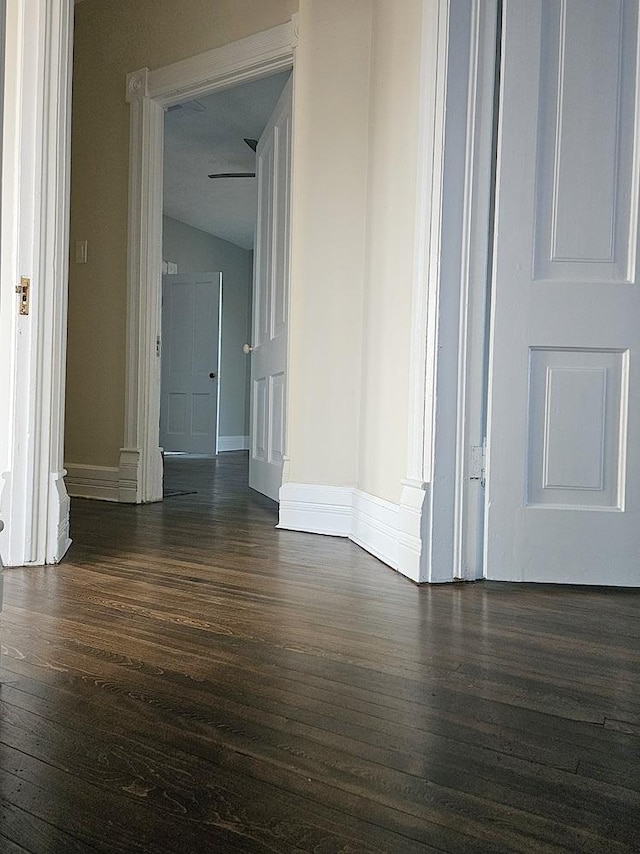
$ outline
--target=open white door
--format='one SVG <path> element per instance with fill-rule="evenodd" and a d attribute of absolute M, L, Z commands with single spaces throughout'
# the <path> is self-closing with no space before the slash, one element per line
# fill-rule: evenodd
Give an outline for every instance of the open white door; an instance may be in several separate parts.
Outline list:
<path fill-rule="evenodd" d="M 485 573 L 491 579 L 618 585 L 640 585 L 640 294 L 637 257 L 640 160 L 638 69 L 638 3 L 630 0 L 504 0 L 495 254 L 489 389 L 489 433 Z"/>
<path fill-rule="evenodd" d="M 289 79 L 257 147 L 258 211 L 254 267 L 253 315 L 253 350 L 251 354 L 251 429 L 249 477 L 249 486 L 277 501 L 281 484 L 285 436 L 289 262 L 289 235 L 292 83 Z"/>
<path fill-rule="evenodd" d="M 219 317 L 220 311 L 221 273 L 163 275 L 160 443 L 165 451 L 212 455 L 216 453 L 218 397 Z"/>

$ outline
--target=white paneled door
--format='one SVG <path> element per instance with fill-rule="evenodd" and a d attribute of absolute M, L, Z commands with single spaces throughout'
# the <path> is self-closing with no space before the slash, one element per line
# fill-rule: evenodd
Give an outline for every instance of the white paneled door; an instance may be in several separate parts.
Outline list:
<path fill-rule="evenodd" d="M 221 273 L 164 275 L 163 279 L 160 443 L 165 451 L 214 455 L 216 450 L 218 395 L 219 313 L 220 309 Z"/>
<path fill-rule="evenodd" d="M 505 0 L 504 7 L 489 398 L 489 433 L 485 573 L 493 579 L 620 585 L 640 585 L 640 294 L 637 257 L 640 160 L 638 69 L 638 3 L 631 0 Z"/>
<path fill-rule="evenodd" d="M 257 147 L 258 208 L 255 255 L 253 306 L 253 347 L 251 355 L 251 439 L 249 477 L 249 486 L 277 501 L 281 484 L 285 436 L 289 262 L 291 127 L 291 80 L 289 80 Z"/>

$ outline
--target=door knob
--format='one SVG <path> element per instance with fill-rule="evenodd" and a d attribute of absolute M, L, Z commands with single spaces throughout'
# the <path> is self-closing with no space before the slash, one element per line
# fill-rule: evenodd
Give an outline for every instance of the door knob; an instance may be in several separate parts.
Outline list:
<path fill-rule="evenodd" d="M 254 348 L 249 344 L 245 343 L 242 348 L 243 354 L 247 355 L 252 352 Z"/>
<path fill-rule="evenodd" d="M 214 372 L 210 372 L 209 374 L 209 378 L 213 380 L 214 379 L 216 378 L 216 373 Z"/>

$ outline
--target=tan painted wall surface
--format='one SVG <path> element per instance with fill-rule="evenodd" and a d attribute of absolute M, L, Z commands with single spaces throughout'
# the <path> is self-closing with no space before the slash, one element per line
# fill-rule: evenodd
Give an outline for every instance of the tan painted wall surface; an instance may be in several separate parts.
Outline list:
<path fill-rule="evenodd" d="M 398 501 L 405 471 L 408 403 L 409 330 L 415 210 L 421 0 L 300 0 L 300 44 L 296 56 L 292 244 L 288 450 L 290 458 L 288 477 L 292 482 L 358 486 L 387 500 Z M 296 0 L 184 0 L 179 5 L 171 0 L 86 0 L 77 10 L 72 213 L 72 240 L 89 239 L 89 264 L 71 268 L 67 440 L 67 459 L 80 463 L 117 466 L 123 431 L 128 127 L 128 108 L 123 98 L 125 73 L 142 66 L 157 67 L 290 19 Z"/>
<path fill-rule="evenodd" d="M 359 485 L 365 491 L 395 502 L 399 501 L 402 478 L 406 476 L 411 304 L 416 200 L 417 156 L 422 8 L 422 0 L 403 0 L 402 4 L 381 0 L 374 0 L 371 93 L 370 105 L 367 244 L 364 313 L 364 326 Z"/>
<path fill-rule="evenodd" d="M 300 0 L 300 45 L 298 49 L 294 97 L 294 173 L 291 296 L 289 452 L 291 458 L 289 478 L 292 482 L 341 485 L 356 485 L 358 476 L 358 429 L 360 402 L 362 304 L 365 242 L 371 0 Z"/>
<path fill-rule="evenodd" d="M 77 239 L 89 240 L 89 263 L 81 266 L 71 263 L 69 295 L 69 334 L 66 429 L 66 459 L 76 463 L 117 466 L 123 439 L 125 367 L 125 326 L 129 108 L 124 99 L 126 73 L 142 67 L 156 68 L 288 21 L 297 9 L 296 0 L 108 0 L 86 0 L 76 8 L 72 159 L 71 246 Z"/>

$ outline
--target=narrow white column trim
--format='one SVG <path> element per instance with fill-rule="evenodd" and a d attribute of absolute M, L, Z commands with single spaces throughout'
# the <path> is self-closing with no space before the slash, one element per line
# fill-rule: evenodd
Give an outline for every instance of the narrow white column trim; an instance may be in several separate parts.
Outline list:
<path fill-rule="evenodd" d="M 431 494 L 422 487 L 432 479 L 435 386 L 439 317 L 439 294 L 443 208 L 446 105 L 449 36 L 450 0 L 423 0 L 418 157 L 417 203 L 413 279 L 407 472 L 402 491 L 402 511 L 403 525 L 407 532 L 406 546 L 400 553 L 403 571 L 416 582 L 431 581 L 430 560 L 430 506 Z"/>
<path fill-rule="evenodd" d="M 401 553 L 401 562 L 408 561 L 405 573 L 421 582 L 440 582 L 477 576 L 480 559 L 478 528 L 482 518 L 482 496 L 477 483 L 470 484 L 468 474 L 469 443 L 481 444 L 483 363 L 484 313 L 488 241 L 495 44 L 497 2 L 491 0 L 423 0 L 423 17 L 418 199 L 415 245 L 410 378 L 410 409 L 407 466 L 401 501 L 404 523 L 421 542 L 417 571 L 413 551 Z M 462 162 L 452 162 L 463 151 Z M 447 242 L 442 241 L 445 223 Z"/>
<path fill-rule="evenodd" d="M 71 0 L 7 0 L 6 77 L 5 125 L 3 132 L 2 234 L 2 289 L 0 326 L 4 340 L 1 348 L 3 361 L 10 367 L 7 379 L 0 388 L 3 409 L 2 432 L 4 468 L 0 512 L 6 525 L 0 537 L 0 551 L 5 565 L 41 564 L 60 560 L 71 542 L 68 535 L 68 500 L 64 486 L 63 447 L 68 255 L 70 124 L 70 94 L 73 10 Z M 30 280 L 30 314 L 19 317 L 15 287 L 23 275 Z"/>

